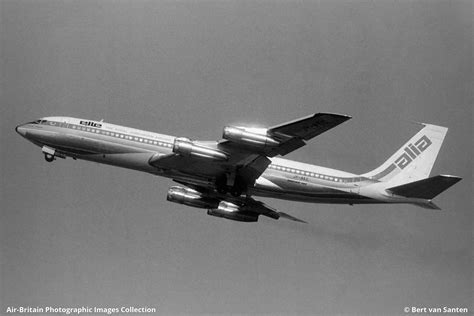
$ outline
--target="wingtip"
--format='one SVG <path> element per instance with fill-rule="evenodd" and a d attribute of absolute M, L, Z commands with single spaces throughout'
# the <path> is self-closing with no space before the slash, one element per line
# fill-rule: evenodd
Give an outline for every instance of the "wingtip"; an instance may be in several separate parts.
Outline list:
<path fill-rule="evenodd" d="M 342 118 L 340 119 L 348 120 L 352 118 L 352 116 L 344 114 L 336 113 L 324 112 L 322 113 L 315 113 L 314 116 L 319 115 L 329 115 L 335 117 Z"/>
<path fill-rule="evenodd" d="M 440 176 L 444 178 L 449 178 L 453 180 L 454 181 L 458 182 L 462 180 L 464 178 L 457 176 L 453 175 L 449 175 L 441 174 Z"/>
<path fill-rule="evenodd" d="M 420 205 L 423 207 L 427 209 L 438 210 L 443 210 L 440 207 L 433 202 L 431 201 L 429 201 L 429 202 L 423 205 Z"/>
<path fill-rule="evenodd" d="M 288 219 L 294 221 L 303 223 L 307 224 L 309 223 L 305 221 L 292 216 L 286 213 L 282 212 L 278 212 L 278 213 L 280 217 Z"/>

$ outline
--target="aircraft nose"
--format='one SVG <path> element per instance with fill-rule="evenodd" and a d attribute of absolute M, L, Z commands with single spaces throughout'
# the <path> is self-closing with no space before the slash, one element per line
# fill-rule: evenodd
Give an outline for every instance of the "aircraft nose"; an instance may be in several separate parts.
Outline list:
<path fill-rule="evenodd" d="M 26 136 L 26 128 L 22 125 L 18 125 L 15 129 L 17 133 L 24 137 Z"/>

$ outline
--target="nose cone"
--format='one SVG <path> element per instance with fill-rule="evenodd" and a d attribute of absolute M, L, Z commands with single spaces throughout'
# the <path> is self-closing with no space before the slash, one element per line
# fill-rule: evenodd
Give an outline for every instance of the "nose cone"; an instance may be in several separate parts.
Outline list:
<path fill-rule="evenodd" d="M 26 136 L 26 128 L 22 125 L 18 125 L 15 129 L 17 133 L 24 137 Z"/>

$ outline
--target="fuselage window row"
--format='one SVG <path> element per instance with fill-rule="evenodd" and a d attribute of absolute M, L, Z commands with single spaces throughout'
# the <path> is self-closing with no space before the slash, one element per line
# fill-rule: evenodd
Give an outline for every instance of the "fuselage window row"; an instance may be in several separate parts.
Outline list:
<path fill-rule="evenodd" d="M 136 137 L 124 134 L 116 133 L 104 130 L 97 129 L 65 123 L 59 123 L 52 121 L 40 120 L 33 122 L 36 124 L 42 124 L 47 123 L 52 126 L 68 128 L 79 130 L 86 132 L 90 132 L 107 136 L 129 140 L 158 146 L 171 148 L 172 146 L 171 144 L 144 138 Z"/>
<path fill-rule="evenodd" d="M 339 182 L 350 182 L 350 179 L 344 180 L 346 179 L 328 176 L 320 174 L 295 169 L 283 167 L 278 165 L 270 165 L 269 167 L 272 169 L 290 173 L 299 174 L 315 178 L 318 178 L 330 181 Z"/>
<path fill-rule="evenodd" d="M 39 120 L 34 123 L 39 124 L 47 124 L 58 127 L 69 128 L 100 134 L 117 138 L 126 139 L 132 141 L 155 145 L 163 147 L 171 148 L 173 146 L 171 144 L 128 135 L 117 133 L 112 132 L 104 130 L 86 127 L 72 124 L 56 122 L 52 121 L 41 120 L 40 122 Z M 269 168 L 295 174 L 302 175 L 310 177 L 317 178 L 329 181 L 340 182 L 354 182 L 357 180 L 350 178 L 346 179 L 333 177 L 315 173 L 305 171 L 281 166 L 277 165 L 270 165 Z"/>

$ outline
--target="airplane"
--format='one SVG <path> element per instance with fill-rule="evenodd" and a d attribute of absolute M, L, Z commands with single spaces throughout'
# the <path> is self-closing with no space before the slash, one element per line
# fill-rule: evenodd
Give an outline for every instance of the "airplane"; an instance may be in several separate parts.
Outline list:
<path fill-rule="evenodd" d="M 406 203 L 429 209 L 441 209 L 431 201 L 436 196 L 462 179 L 449 175 L 429 176 L 448 129 L 441 126 L 421 123 L 423 128 L 375 170 L 362 174 L 356 174 L 276 157 L 285 155 L 305 145 L 307 141 L 348 120 L 350 116 L 332 113 L 316 113 L 311 115 L 268 128 L 260 128 L 240 126 L 226 126 L 223 131 L 222 139 L 218 141 L 202 141 L 160 134 L 99 121 L 68 117 L 45 117 L 16 127 L 16 132 L 42 149 L 46 161 L 51 162 L 58 158 L 68 157 L 137 170 L 169 178 L 179 184 L 170 187 L 167 194 L 168 201 L 193 207 L 207 209 L 207 214 L 231 220 L 245 222 L 257 222 L 260 215 L 275 219 L 284 218 L 299 222 L 306 222 L 284 212 L 279 211 L 254 198 L 254 196 L 305 202 L 343 204 Z"/>

